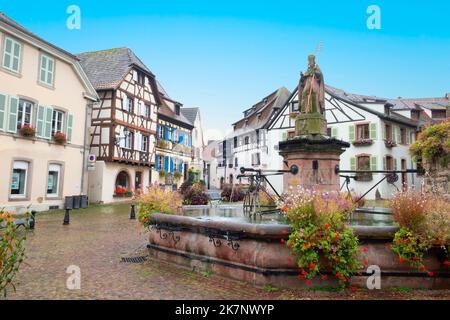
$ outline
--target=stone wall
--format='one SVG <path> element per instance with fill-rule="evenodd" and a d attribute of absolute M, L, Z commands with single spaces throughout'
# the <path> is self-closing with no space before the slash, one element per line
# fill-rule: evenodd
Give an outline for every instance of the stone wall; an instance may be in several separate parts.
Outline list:
<path fill-rule="evenodd" d="M 450 166 L 448 165 L 444 166 L 439 159 L 435 161 L 429 162 L 424 162 L 423 166 L 426 171 L 424 178 L 424 185 L 423 187 L 425 192 L 430 192 L 436 194 L 442 195 L 446 199 L 450 201 Z"/>

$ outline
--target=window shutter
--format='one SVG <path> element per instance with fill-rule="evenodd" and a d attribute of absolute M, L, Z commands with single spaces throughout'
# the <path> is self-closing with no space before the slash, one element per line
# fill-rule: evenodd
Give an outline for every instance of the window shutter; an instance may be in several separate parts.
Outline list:
<path fill-rule="evenodd" d="M 45 106 L 39 105 L 37 109 L 36 128 L 36 133 L 37 137 L 44 138 L 45 118 Z"/>
<path fill-rule="evenodd" d="M 387 161 L 386 157 L 383 157 L 383 170 L 387 170 Z"/>
<path fill-rule="evenodd" d="M 378 170 L 377 156 L 376 158 L 376 156 L 372 156 L 371 159 L 371 170 L 374 171 Z"/>
<path fill-rule="evenodd" d="M 6 95 L 0 94 L 0 131 L 4 131 L 5 127 L 5 123 L 6 105 Z"/>
<path fill-rule="evenodd" d="M 46 107 L 45 110 L 45 119 L 44 134 L 44 138 L 49 139 L 51 139 L 52 133 L 52 124 L 53 112 L 53 108 L 49 107 Z"/>
<path fill-rule="evenodd" d="M 18 104 L 19 102 L 18 98 L 14 97 L 9 97 L 8 121 L 8 124 L 7 131 L 11 133 L 16 133 L 17 131 Z"/>
<path fill-rule="evenodd" d="M 40 81 L 44 83 L 46 82 L 47 58 L 46 56 L 41 56 L 40 76 Z"/>
<path fill-rule="evenodd" d="M 119 146 L 122 148 L 126 147 L 125 146 L 125 134 L 124 129 L 125 128 L 121 127 L 119 133 Z"/>
<path fill-rule="evenodd" d="M 355 141 L 355 126 L 351 125 L 353 126 L 349 126 L 349 141 L 351 142 Z"/>
<path fill-rule="evenodd" d="M 356 157 L 351 157 L 350 160 L 350 170 L 355 171 L 356 171 L 357 167 L 356 163 L 357 161 L 356 162 Z"/>
<path fill-rule="evenodd" d="M 159 171 L 159 156 L 157 155 L 155 155 L 155 167 L 156 171 Z"/>
<path fill-rule="evenodd" d="M 13 48 L 13 43 L 11 39 L 7 38 L 5 38 L 5 43 L 3 59 L 3 67 L 10 69 L 12 68 L 12 64 L 13 52 L 12 54 Z"/>
<path fill-rule="evenodd" d="M 183 173 L 183 161 L 180 160 L 179 168 L 179 172 L 182 173 Z"/>
<path fill-rule="evenodd" d="M 394 170 L 398 170 L 398 162 L 396 158 L 394 158 Z"/>
<path fill-rule="evenodd" d="M 71 113 L 68 114 L 67 127 L 67 140 L 70 144 L 72 142 L 73 130 L 73 114 Z"/>
<path fill-rule="evenodd" d="M 337 139 L 338 137 L 338 129 L 337 127 L 333 127 L 332 130 L 332 137 Z"/>
<path fill-rule="evenodd" d="M 166 156 L 165 159 L 165 164 L 164 171 L 168 172 L 169 170 L 169 157 Z"/>
<path fill-rule="evenodd" d="M 409 146 L 411 143 L 411 139 L 410 130 L 406 130 L 406 142 Z"/>
<path fill-rule="evenodd" d="M 394 128 L 394 138 L 396 143 L 400 143 L 401 141 L 401 139 L 400 128 L 396 126 Z"/>
<path fill-rule="evenodd" d="M 170 157 L 170 173 L 173 173 L 174 171 L 174 162 L 172 157 Z"/>
<path fill-rule="evenodd" d="M 128 97 L 125 95 L 122 100 L 122 105 L 123 103 L 122 108 L 123 110 L 127 110 L 128 106 Z"/>
<path fill-rule="evenodd" d="M 169 132 L 167 127 L 164 127 L 164 138 L 167 142 L 169 139 Z"/>
<path fill-rule="evenodd" d="M 288 133 L 287 132 L 283 132 L 282 135 L 282 141 L 287 141 L 288 135 Z"/>
<path fill-rule="evenodd" d="M 379 139 L 377 137 L 377 128 L 378 128 L 376 123 L 371 123 L 370 126 L 370 139 L 375 140 Z"/>
<path fill-rule="evenodd" d="M 53 73 L 54 67 L 54 61 L 52 59 L 48 59 L 48 68 L 47 79 L 47 84 L 52 85 L 53 83 L 53 77 L 54 71 Z"/>

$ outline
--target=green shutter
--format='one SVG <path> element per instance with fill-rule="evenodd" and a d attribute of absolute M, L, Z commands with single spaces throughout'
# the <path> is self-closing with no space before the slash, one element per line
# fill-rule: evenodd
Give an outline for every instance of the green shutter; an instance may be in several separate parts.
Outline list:
<path fill-rule="evenodd" d="M 5 123 L 4 125 L 5 120 L 6 108 L 6 95 L 0 94 L 0 129 L 2 132 L 5 128 Z"/>
<path fill-rule="evenodd" d="M 69 113 L 68 115 L 67 128 L 67 140 L 70 144 L 72 142 L 73 128 L 73 114 Z"/>
<path fill-rule="evenodd" d="M 383 157 L 383 170 L 387 170 L 387 161 L 386 157 Z"/>
<path fill-rule="evenodd" d="M 45 110 L 45 118 L 44 129 L 44 133 L 43 137 L 50 140 L 52 136 L 52 124 L 53 112 L 53 108 L 49 107 L 46 107 Z"/>
<path fill-rule="evenodd" d="M 19 102 L 18 98 L 14 97 L 9 97 L 8 121 L 7 131 L 11 133 L 16 133 L 17 131 L 18 104 Z"/>
<path fill-rule="evenodd" d="M 4 54 L 3 57 L 3 67 L 10 69 L 12 68 L 12 60 L 13 56 L 12 52 L 13 50 L 12 48 L 13 44 L 11 39 L 7 38 L 5 40 Z"/>
<path fill-rule="evenodd" d="M 37 109 L 36 126 L 36 136 L 39 137 L 43 138 L 44 137 L 45 119 L 45 107 L 41 105 L 39 105 Z"/>
<path fill-rule="evenodd" d="M 355 171 L 356 171 L 357 167 L 357 164 L 356 157 L 352 157 L 351 159 L 350 157 L 350 170 Z"/>
<path fill-rule="evenodd" d="M 396 158 L 394 158 L 394 170 L 398 170 L 398 163 Z"/>
<path fill-rule="evenodd" d="M 356 138 L 355 137 L 355 125 L 354 127 L 353 125 L 349 127 L 349 140 L 350 142 L 354 142 Z"/>
<path fill-rule="evenodd" d="M 47 59 L 48 66 L 47 69 L 47 76 L 46 83 L 50 85 L 53 85 L 53 79 L 54 61 L 51 59 Z"/>
<path fill-rule="evenodd" d="M 40 81 L 44 83 L 46 82 L 46 76 L 47 62 L 47 58 L 45 56 L 41 56 L 41 60 L 40 75 Z"/>
<path fill-rule="evenodd" d="M 375 140 L 379 139 L 377 137 L 377 124 L 375 123 L 371 123 L 370 126 L 370 138 L 371 140 Z"/>
<path fill-rule="evenodd" d="M 283 132 L 282 137 L 282 141 L 287 141 L 288 135 L 288 133 L 287 132 Z"/>
<path fill-rule="evenodd" d="M 371 159 L 371 170 L 374 171 L 378 170 L 377 156 L 376 158 L 376 156 L 372 156 Z"/>
<path fill-rule="evenodd" d="M 338 129 L 337 127 L 333 127 L 332 130 L 332 137 L 337 139 L 338 137 Z"/>

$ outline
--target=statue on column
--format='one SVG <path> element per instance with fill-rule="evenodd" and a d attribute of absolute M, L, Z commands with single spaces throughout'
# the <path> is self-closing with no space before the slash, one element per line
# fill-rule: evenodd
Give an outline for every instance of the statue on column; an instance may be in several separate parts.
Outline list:
<path fill-rule="evenodd" d="M 300 113 L 296 120 L 296 136 L 298 137 L 305 136 L 326 135 L 327 129 L 327 125 L 325 115 L 325 85 L 323 75 L 318 65 L 316 64 L 314 55 L 308 55 L 308 61 L 309 67 L 305 73 L 301 73 L 301 76 L 298 88 L 299 110 Z"/>

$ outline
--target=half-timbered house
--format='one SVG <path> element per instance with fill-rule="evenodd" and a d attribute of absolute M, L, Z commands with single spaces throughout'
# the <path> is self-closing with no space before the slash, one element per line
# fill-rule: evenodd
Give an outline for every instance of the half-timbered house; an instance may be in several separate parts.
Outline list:
<path fill-rule="evenodd" d="M 326 116 L 328 124 L 328 135 L 335 138 L 350 142 L 351 146 L 341 155 L 341 170 L 401 170 L 417 168 L 409 152 L 409 147 L 415 140 L 419 126 L 419 121 L 402 115 L 393 110 L 393 100 L 372 96 L 354 94 L 326 85 L 325 94 Z M 422 179 L 415 174 L 402 174 L 397 181 L 389 183 L 385 180 L 376 185 L 385 175 L 380 173 L 362 175 L 356 180 L 352 178 L 349 189 L 359 194 L 364 194 L 368 191 L 367 199 L 374 199 L 378 197 L 388 199 L 398 190 L 411 187 L 420 188 Z M 286 104 L 278 113 L 274 114 L 268 125 L 270 143 L 273 149 L 274 165 L 283 168 L 282 158 L 278 154 L 278 142 L 291 138 L 295 135 L 295 119 L 298 113 L 298 92 L 297 87 Z M 272 181 L 280 190 L 282 187 L 282 180 Z M 342 182 L 344 187 L 345 180 L 343 177 Z"/>
<path fill-rule="evenodd" d="M 126 199 L 136 193 L 143 192 L 152 182 L 152 167 L 155 163 L 155 152 L 158 109 L 161 103 L 154 74 L 147 67 L 128 47 L 107 50 L 83 53 L 78 56 L 84 69 L 95 88 L 100 98 L 100 103 L 93 109 L 92 114 L 90 148 L 92 156 L 96 156 L 96 163 L 89 176 L 90 201 L 108 203 Z"/>
<path fill-rule="evenodd" d="M 193 143 L 192 136 L 192 132 L 195 126 L 181 113 L 182 104 L 170 98 L 162 86 L 158 82 L 159 94 L 163 104 L 158 110 L 157 138 L 155 163 L 155 174 L 160 185 L 175 188 L 189 178 L 189 172 L 194 155 L 192 147 Z"/>

